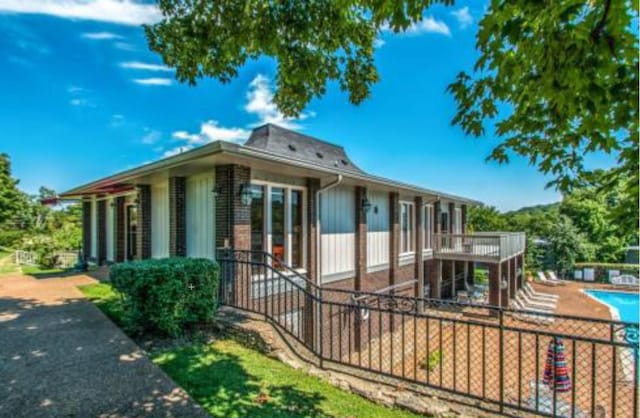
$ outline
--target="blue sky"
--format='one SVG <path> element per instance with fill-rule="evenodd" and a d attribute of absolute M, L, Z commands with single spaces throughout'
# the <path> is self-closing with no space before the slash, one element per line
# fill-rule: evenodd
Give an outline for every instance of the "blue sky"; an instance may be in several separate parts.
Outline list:
<path fill-rule="evenodd" d="M 41 184 L 62 191 L 76 185 L 216 139 L 241 141 L 255 125 L 272 121 L 344 146 L 359 167 L 375 174 L 430 188 L 475 198 L 503 210 L 559 200 L 559 193 L 544 188 L 547 179 L 518 157 L 506 166 L 484 161 L 498 140 L 490 136 L 480 139 L 466 138 L 459 128 L 449 125 L 456 107 L 445 89 L 459 71 L 471 68 L 475 59 L 474 36 L 485 2 L 458 2 L 454 8 L 436 7 L 429 10 L 423 22 L 404 35 L 382 34 L 375 57 L 382 80 L 373 88 L 372 97 L 357 107 L 348 103 L 347 96 L 332 84 L 324 98 L 311 102 L 300 120 L 284 120 L 271 101 L 275 64 L 266 58 L 247 64 L 233 82 L 225 85 L 209 79 L 193 87 L 179 84 L 158 56 L 148 50 L 140 24 L 159 19 L 154 5 L 115 0 L 98 0 L 89 3 L 81 0 L 0 0 L 0 124 L 3 132 L 0 151 L 11 155 L 14 171 L 25 191 L 35 192 Z M 609 157 L 590 158 L 592 166 L 610 166 Z"/>

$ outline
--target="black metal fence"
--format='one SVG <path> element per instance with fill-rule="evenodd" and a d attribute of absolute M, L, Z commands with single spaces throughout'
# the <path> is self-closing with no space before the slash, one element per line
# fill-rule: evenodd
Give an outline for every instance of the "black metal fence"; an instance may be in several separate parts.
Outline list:
<path fill-rule="evenodd" d="M 496 412 L 515 415 L 523 411 L 546 416 L 589 417 L 638 417 L 638 324 L 550 314 L 540 311 L 524 311 L 419 298 L 318 287 L 298 272 L 289 268 L 267 253 L 225 249 L 220 251 L 218 258 L 221 268 L 220 303 L 262 315 L 311 352 L 321 367 L 337 366 L 374 373 L 382 378 L 392 378 L 460 395 Z"/>

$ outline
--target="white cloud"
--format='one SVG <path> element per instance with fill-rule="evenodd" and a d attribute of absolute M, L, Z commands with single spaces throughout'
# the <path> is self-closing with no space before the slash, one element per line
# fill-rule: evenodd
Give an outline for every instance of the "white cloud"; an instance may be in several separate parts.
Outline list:
<path fill-rule="evenodd" d="M 162 138 L 162 134 L 161 132 L 156 130 L 152 130 L 148 128 L 144 128 L 146 133 L 140 141 L 144 144 L 152 144 L 156 143 Z"/>
<path fill-rule="evenodd" d="M 125 51 L 136 51 L 137 49 L 138 48 L 134 45 L 126 42 L 116 42 L 112 45 L 116 48 Z"/>
<path fill-rule="evenodd" d="M 120 114 L 113 114 L 111 117 L 110 124 L 108 124 L 112 127 L 118 127 L 122 125 L 123 125 L 125 119 L 124 115 Z"/>
<path fill-rule="evenodd" d="M 88 107 L 95 108 L 96 106 L 94 102 L 87 96 L 91 95 L 89 90 L 79 86 L 71 85 L 66 89 L 70 97 L 69 104 L 76 107 Z"/>
<path fill-rule="evenodd" d="M 127 25 L 137 25 L 155 23 L 162 19 L 162 14 L 155 4 L 143 3 L 130 0 L 97 0 L 93 1 L 79 0 L 0 0 L 0 13 L 39 14 L 49 15 L 67 19 L 92 20 Z"/>
<path fill-rule="evenodd" d="M 134 82 L 141 85 L 152 86 L 169 86 L 173 83 L 172 79 L 168 78 L 157 78 L 153 77 L 151 78 L 150 78 L 133 79 L 133 83 Z"/>
<path fill-rule="evenodd" d="M 374 48 L 380 48 L 385 45 L 386 42 L 381 38 L 376 38 L 373 43 Z"/>
<path fill-rule="evenodd" d="M 120 39 L 124 38 L 120 35 L 110 32 L 91 32 L 87 33 L 83 33 L 81 36 L 84 38 L 92 40 L 109 40 Z"/>
<path fill-rule="evenodd" d="M 164 71 L 168 72 L 173 70 L 165 65 L 151 64 L 142 62 L 134 61 L 129 62 L 124 62 L 120 63 L 120 67 L 127 69 L 143 70 L 150 71 Z"/>
<path fill-rule="evenodd" d="M 229 128 L 221 126 L 218 121 L 210 120 L 201 124 L 200 131 L 199 133 L 189 133 L 185 131 L 176 131 L 171 136 L 175 139 L 185 141 L 189 144 L 195 145 L 199 145 L 219 140 L 238 143 L 243 141 L 249 136 L 250 132 L 246 129 L 233 127 Z"/>
<path fill-rule="evenodd" d="M 466 6 L 462 8 L 451 12 L 451 13 L 457 20 L 460 28 L 464 29 L 468 27 L 473 23 L 474 19 L 469 10 L 469 7 Z"/>
<path fill-rule="evenodd" d="M 291 129 L 301 129 L 300 125 L 295 122 L 315 115 L 311 112 L 302 114 L 297 118 L 285 118 L 278 110 L 273 101 L 272 85 L 268 77 L 258 74 L 250 83 L 246 97 L 247 101 L 243 109 L 248 113 L 257 116 L 258 121 L 249 125 L 248 128 L 267 123 L 273 123 Z M 173 132 L 172 136 L 175 140 L 183 141 L 183 145 L 166 150 L 163 155 L 165 157 L 172 156 L 190 149 L 196 146 L 219 140 L 237 143 L 243 143 L 251 133 L 250 129 L 235 127 L 225 127 L 215 120 L 210 120 L 202 123 L 198 133 L 191 133 L 183 130 Z"/>
<path fill-rule="evenodd" d="M 302 120 L 313 115 L 304 113 L 300 114 L 297 118 L 290 118 L 286 117 L 278 110 L 276 105 L 273 101 L 273 93 L 270 79 L 262 74 L 258 74 L 249 85 L 249 90 L 247 93 L 247 102 L 244 108 L 248 113 L 258 116 L 259 121 L 252 125 L 256 126 L 268 123 L 276 124 L 289 129 L 301 129 L 300 125 L 296 123 L 296 120 Z"/>
<path fill-rule="evenodd" d="M 412 35 L 416 35 L 424 33 L 436 33 L 441 34 L 446 36 L 450 36 L 451 34 L 450 30 L 446 23 L 445 23 L 430 16 L 410 26 L 406 31 L 407 34 Z"/>

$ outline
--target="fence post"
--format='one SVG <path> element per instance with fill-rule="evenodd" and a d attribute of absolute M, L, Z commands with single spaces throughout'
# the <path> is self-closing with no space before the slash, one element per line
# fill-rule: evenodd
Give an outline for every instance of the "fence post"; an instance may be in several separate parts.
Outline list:
<path fill-rule="evenodd" d="M 504 411 L 504 331 L 503 327 L 504 327 L 503 321 L 504 311 L 502 308 L 499 308 L 499 373 L 499 408 L 501 415 Z"/>
<path fill-rule="evenodd" d="M 319 317 L 315 319 L 316 325 L 319 330 L 319 348 L 318 353 L 319 351 L 319 366 L 322 370 L 323 366 L 324 353 L 323 326 L 324 323 L 323 318 L 323 302 L 322 287 L 318 287 L 318 293 L 319 295 L 316 301 L 319 306 Z"/>

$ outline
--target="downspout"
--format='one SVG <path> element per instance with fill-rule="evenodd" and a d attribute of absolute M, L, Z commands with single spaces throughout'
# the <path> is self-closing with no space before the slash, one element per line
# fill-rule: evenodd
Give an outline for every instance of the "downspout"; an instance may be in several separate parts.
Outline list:
<path fill-rule="evenodd" d="M 332 182 L 317 190 L 315 198 L 316 210 L 316 263 L 317 281 L 318 279 L 317 285 L 321 287 L 321 279 L 322 275 L 321 270 L 321 232 L 320 225 L 321 227 L 320 216 L 320 200 L 321 194 L 327 191 L 340 185 L 343 181 L 343 176 L 340 174 L 338 174 L 336 179 Z"/>

